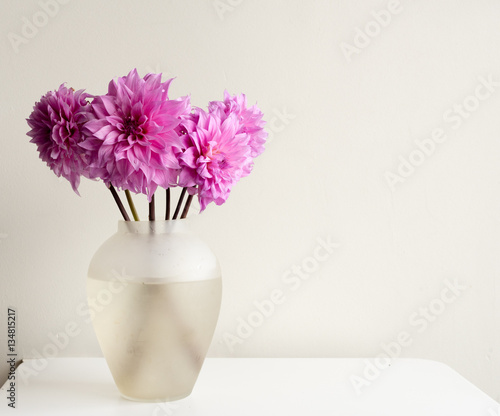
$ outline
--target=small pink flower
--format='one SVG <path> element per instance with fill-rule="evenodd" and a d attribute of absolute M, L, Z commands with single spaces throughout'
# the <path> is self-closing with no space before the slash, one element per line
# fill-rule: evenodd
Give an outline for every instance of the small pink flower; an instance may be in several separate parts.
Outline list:
<path fill-rule="evenodd" d="M 216 113 L 208 113 L 200 109 L 196 109 L 195 113 L 183 120 L 180 127 L 182 141 L 181 150 L 178 154 L 179 162 L 182 168 L 179 178 L 179 186 L 188 187 L 192 195 L 197 192 L 202 212 L 211 201 L 219 205 L 226 201 L 233 185 L 241 178 L 252 163 L 251 150 L 249 143 L 249 136 L 244 133 L 237 133 L 241 126 L 235 114 L 230 114 L 222 121 Z"/>
<path fill-rule="evenodd" d="M 142 79 L 134 68 L 127 76 L 111 81 L 106 95 L 96 97 L 92 103 L 93 118 L 86 125 L 90 137 L 82 145 L 87 149 L 92 160 L 91 175 L 102 179 L 105 183 L 109 183 L 120 189 L 127 189 L 137 193 L 147 194 L 149 201 L 159 185 L 165 188 L 175 185 L 180 167 L 171 147 L 179 141 L 176 129 L 180 121 L 179 117 L 190 112 L 189 96 L 175 100 L 168 100 L 168 89 L 172 79 L 162 83 L 160 74 L 148 74 Z"/>
<path fill-rule="evenodd" d="M 249 108 L 247 106 L 246 96 L 243 94 L 232 96 L 226 91 L 224 93 L 224 101 L 212 101 L 209 105 L 209 112 L 214 112 L 223 120 L 231 114 L 235 114 L 240 124 L 240 128 L 238 129 L 238 133 L 245 133 L 249 135 L 249 144 L 252 150 L 251 156 L 254 158 L 260 155 L 264 150 L 264 146 L 268 134 L 264 129 L 265 121 L 262 119 L 263 115 L 259 108 L 255 105 Z"/>
<path fill-rule="evenodd" d="M 76 91 L 66 88 L 63 83 L 58 90 L 49 92 L 40 99 L 35 105 L 33 111 L 27 121 L 31 129 L 27 135 L 33 138 L 29 141 L 36 144 L 41 158 L 58 177 L 62 176 L 70 182 L 74 191 L 79 195 L 78 190 L 81 175 L 88 176 L 88 165 L 84 149 L 79 146 L 85 138 L 82 127 L 88 118 L 90 107 L 86 99 L 92 97 L 83 90 Z"/>

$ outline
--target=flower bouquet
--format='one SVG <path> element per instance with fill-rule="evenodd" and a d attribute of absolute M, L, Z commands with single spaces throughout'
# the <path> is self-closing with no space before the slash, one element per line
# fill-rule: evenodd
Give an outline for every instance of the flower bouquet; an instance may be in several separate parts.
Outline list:
<path fill-rule="evenodd" d="M 148 74 L 142 79 L 134 68 L 127 76 L 110 81 L 107 95 L 96 96 L 61 85 L 58 90 L 47 92 L 36 105 L 27 121 L 31 129 L 27 134 L 37 146 L 41 158 L 57 176 L 67 178 L 77 195 L 81 176 L 91 179 L 102 180 L 111 191 L 125 221 L 131 220 L 115 190 L 124 190 L 134 219 L 139 220 L 130 192 L 145 194 L 150 204 L 150 220 L 155 220 L 154 197 L 158 187 L 166 189 L 167 206 L 165 219 L 170 219 L 170 188 L 180 186 L 182 191 L 172 219 L 177 219 L 186 193 L 188 197 L 181 214 L 181 219 L 186 217 L 193 196 L 197 194 L 202 212 L 211 201 L 219 205 L 226 201 L 233 185 L 252 171 L 253 159 L 263 153 L 266 136 L 262 112 L 256 106 L 248 107 L 245 95 L 232 96 L 225 92 L 223 101 L 213 101 L 209 103 L 207 111 L 191 105 L 189 96 L 169 100 L 168 91 L 172 78 L 162 83 L 161 74 Z"/>
<path fill-rule="evenodd" d="M 215 255 L 189 228 L 185 222 L 193 198 L 197 195 L 202 212 L 210 202 L 220 205 L 226 201 L 233 185 L 252 171 L 253 159 L 263 153 L 266 136 L 261 111 L 255 106 L 247 106 L 245 95 L 233 96 L 225 92 L 223 101 L 211 101 L 206 110 L 192 106 L 188 96 L 170 100 L 168 91 L 172 78 L 162 83 L 161 74 L 148 74 L 141 78 L 135 69 L 126 76 L 112 80 L 105 95 L 90 95 L 82 90 L 76 91 L 63 85 L 42 97 L 27 120 L 31 129 L 28 134 L 37 146 L 41 158 L 57 176 L 67 178 L 77 195 L 81 176 L 102 181 L 111 192 L 124 220 L 119 222 L 118 231 L 100 246 L 90 262 L 87 279 L 88 311 L 103 353 L 119 391 L 126 398 L 143 401 L 163 401 L 179 399 L 190 394 L 203 363 L 217 323 L 221 300 L 221 270 Z M 131 193 L 145 195 L 149 204 L 149 221 L 140 221 Z M 159 188 L 165 189 L 166 209 L 164 220 L 155 218 L 155 197 Z M 175 210 L 171 216 L 170 192 L 173 187 L 181 188 Z M 121 200 L 119 192 L 124 192 L 133 221 Z"/>

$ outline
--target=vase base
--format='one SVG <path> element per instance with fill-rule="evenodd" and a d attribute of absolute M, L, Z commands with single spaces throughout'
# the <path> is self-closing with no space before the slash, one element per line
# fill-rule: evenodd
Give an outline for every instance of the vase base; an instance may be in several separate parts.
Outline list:
<path fill-rule="evenodd" d="M 149 398 L 133 397 L 127 396 L 121 393 L 120 393 L 123 398 L 132 401 L 138 402 L 142 402 L 157 403 L 170 402 L 179 400 L 183 399 L 187 397 L 191 394 L 192 391 L 190 391 L 185 394 L 183 394 L 175 396 L 170 396 L 162 398 Z"/>

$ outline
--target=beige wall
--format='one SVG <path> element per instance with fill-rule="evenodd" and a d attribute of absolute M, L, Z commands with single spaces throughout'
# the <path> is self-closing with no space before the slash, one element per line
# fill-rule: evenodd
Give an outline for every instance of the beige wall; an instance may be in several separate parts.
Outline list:
<path fill-rule="evenodd" d="M 105 93 L 108 81 L 137 67 L 141 74 L 156 70 L 177 77 L 171 89 L 173 97 L 190 93 L 193 103 L 202 107 L 211 99 L 221 98 L 223 90 L 246 93 L 251 103 L 257 101 L 267 117 L 272 135 L 264 155 L 256 161 L 254 173 L 236 186 L 226 206 L 209 208 L 193 225 L 217 253 L 223 267 L 225 289 L 220 320 L 210 352 L 211 356 L 375 356 L 387 350 L 395 356 L 433 358 L 451 366 L 493 397 L 500 399 L 500 316 L 498 306 L 500 211 L 500 31 L 500 3 L 496 1 L 302 1 L 296 0 L 86 1 L 29 0 L 0 3 L 1 108 L 0 195 L 0 378 L 5 379 L 7 306 L 17 308 L 19 358 L 50 354 L 57 343 L 59 356 L 93 356 L 101 354 L 85 314 L 85 274 L 90 257 L 103 240 L 114 232 L 119 215 L 104 185 L 87 181 L 81 184 L 81 199 L 74 195 L 68 183 L 57 178 L 39 161 L 34 145 L 28 143 L 26 119 L 38 97 L 62 83 L 97 94 Z"/>

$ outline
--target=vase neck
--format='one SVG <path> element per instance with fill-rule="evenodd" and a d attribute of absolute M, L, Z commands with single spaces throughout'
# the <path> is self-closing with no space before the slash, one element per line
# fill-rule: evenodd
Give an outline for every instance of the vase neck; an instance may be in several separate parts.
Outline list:
<path fill-rule="evenodd" d="M 176 232 L 185 232 L 189 230 L 187 219 L 178 219 L 174 220 L 148 221 L 118 221 L 118 233 L 129 234 L 168 234 Z"/>

